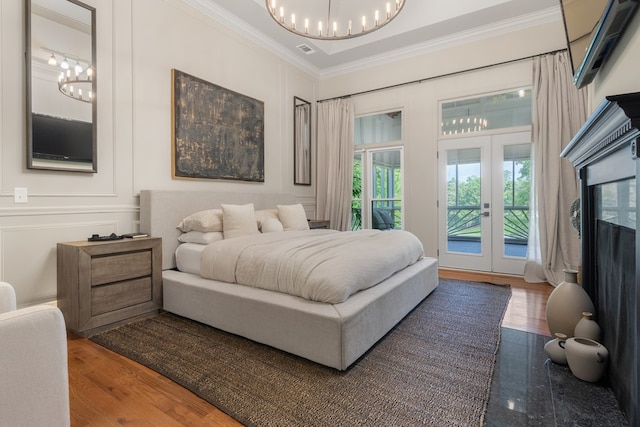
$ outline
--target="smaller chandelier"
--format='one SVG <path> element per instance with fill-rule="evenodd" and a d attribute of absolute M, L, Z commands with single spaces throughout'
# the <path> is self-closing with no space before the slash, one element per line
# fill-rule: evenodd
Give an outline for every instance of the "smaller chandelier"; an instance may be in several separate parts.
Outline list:
<path fill-rule="evenodd" d="M 83 69 L 81 66 L 77 66 L 74 70 L 69 69 L 61 72 L 58 78 L 58 88 L 61 93 L 73 99 L 80 101 L 89 103 L 93 102 L 94 97 L 93 88 L 93 69 L 89 66 Z"/>
<path fill-rule="evenodd" d="M 47 62 L 50 66 L 62 69 L 58 77 L 58 89 L 62 94 L 75 100 L 89 103 L 93 102 L 95 97 L 94 82 L 95 79 L 94 70 L 90 62 L 84 59 L 65 53 L 60 52 L 44 47 L 40 48 L 50 55 Z M 61 58 L 61 62 L 57 61 Z"/>
<path fill-rule="evenodd" d="M 267 10 L 274 21 L 287 30 L 295 34 L 306 38 L 322 40 L 340 40 L 352 38 L 368 34 L 383 27 L 396 17 L 403 8 L 405 0 L 393 0 L 385 2 L 381 0 L 372 1 L 372 3 L 380 3 L 381 9 L 373 9 L 362 14 L 359 22 L 343 17 L 335 16 L 332 7 L 332 0 L 327 0 L 327 13 L 326 17 L 309 16 L 308 4 L 317 4 L 316 1 L 307 0 L 300 2 L 289 0 L 280 0 L 280 6 L 276 0 L 266 0 Z M 294 4 L 289 9 L 288 5 Z M 313 25 L 317 25 L 314 30 Z"/>

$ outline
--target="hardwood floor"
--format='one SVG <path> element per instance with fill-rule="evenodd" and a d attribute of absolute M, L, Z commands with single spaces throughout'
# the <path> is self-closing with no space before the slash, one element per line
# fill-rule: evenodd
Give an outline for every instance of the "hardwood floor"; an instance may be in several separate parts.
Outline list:
<path fill-rule="evenodd" d="M 68 339 L 71 418 L 71 426 L 164 426 L 242 426 L 238 422 L 194 394 L 159 374 L 139 364 L 106 349 L 84 338 L 70 335 Z M 549 336 L 545 315 L 546 299 L 554 288 L 548 284 L 527 284 L 522 279 L 509 276 L 441 269 L 440 277 L 511 285 L 512 295 L 502 326 Z"/>

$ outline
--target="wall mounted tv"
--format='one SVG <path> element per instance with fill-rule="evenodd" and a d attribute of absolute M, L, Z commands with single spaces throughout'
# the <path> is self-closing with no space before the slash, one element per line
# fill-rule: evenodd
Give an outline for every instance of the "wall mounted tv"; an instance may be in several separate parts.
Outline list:
<path fill-rule="evenodd" d="M 93 158 L 92 136 L 93 128 L 92 123 L 55 117 L 36 113 L 32 113 L 32 127 L 33 131 L 32 140 L 32 152 L 33 158 L 40 159 L 93 163 Z"/>
<path fill-rule="evenodd" d="M 591 82 L 610 54 L 623 31 L 636 9 L 639 0 L 560 0 L 565 27 L 568 46 L 574 74 L 574 84 L 579 88 L 583 87 Z"/>

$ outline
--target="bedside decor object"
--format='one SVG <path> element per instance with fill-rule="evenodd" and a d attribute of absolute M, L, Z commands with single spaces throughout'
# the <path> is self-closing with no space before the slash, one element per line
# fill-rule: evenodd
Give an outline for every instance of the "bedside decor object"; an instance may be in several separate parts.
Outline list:
<path fill-rule="evenodd" d="M 596 341 L 585 338 L 569 338 L 566 342 L 565 349 L 567 361 L 571 372 L 579 379 L 590 382 L 598 382 L 604 374 L 608 359 L 609 354 L 607 349 L 601 344 Z"/>
<path fill-rule="evenodd" d="M 162 308 L 162 238 L 137 238 L 116 240 L 57 243 L 57 283 L 58 305 L 64 316 L 67 328 L 82 336 L 88 336 L 134 319 L 156 313 Z"/>
<path fill-rule="evenodd" d="M 567 364 L 567 360 L 566 355 L 565 348 L 567 336 L 561 333 L 556 333 L 556 338 L 549 341 L 545 344 L 544 349 L 545 352 L 554 363 L 565 365 Z"/>
<path fill-rule="evenodd" d="M 172 68 L 172 172 L 174 178 L 207 179 L 217 179 L 264 182 L 264 103 Z"/>
<path fill-rule="evenodd" d="M 559 332 L 569 337 L 573 337 L 576 325 L 582 317 L 582 312 L 594 312 L 594 306 L 588 295 L 577 282 L 577 271 L 571 270 L 564 270 L 565 274 L 565 280 L 556 287 L 550 295 L 547 302 L 546 311 L 547 322 L 550 332 L 554 335 Z"/>
<path fill-rule="evenodd" d="M 574 337 L 587 338 L 596 341 L 600 341 L 601 329 L 597 322 L 593 318 L 593 314 L 590 312 L 583 312 L 582 314 L 583 316 L 577 324 L 574 331 Z"/>

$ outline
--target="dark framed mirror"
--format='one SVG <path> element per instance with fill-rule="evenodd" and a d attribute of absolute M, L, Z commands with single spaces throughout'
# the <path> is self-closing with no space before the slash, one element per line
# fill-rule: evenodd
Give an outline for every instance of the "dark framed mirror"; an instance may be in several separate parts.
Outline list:
<path fill-rule="evenodd" d="M 26 114 L 27 168 L 97 173 L 97 123 L 96 100 L 97 86 L 96 65 L 95 8 L 75 0 L 25 0 L 26 42 L 25 50 L 26 74 Z"/>
<path fill-rule="evenodd" d="M 294 185 L 311 185 L 311 172 L 312 168 L 311 157 L 311 105 L 309 102 L 294 96 Z"/>

